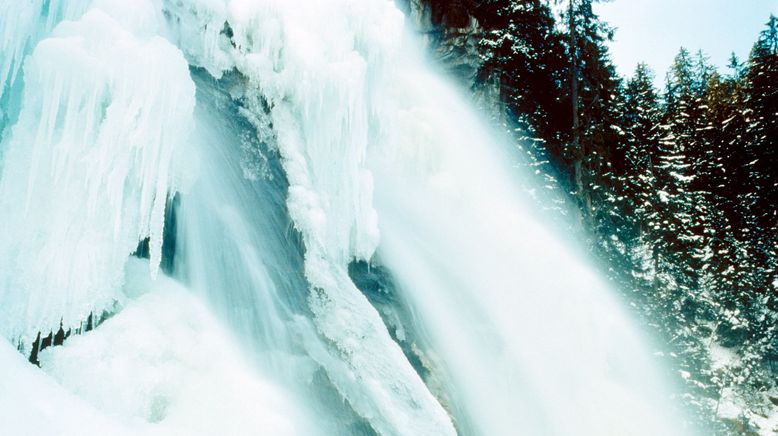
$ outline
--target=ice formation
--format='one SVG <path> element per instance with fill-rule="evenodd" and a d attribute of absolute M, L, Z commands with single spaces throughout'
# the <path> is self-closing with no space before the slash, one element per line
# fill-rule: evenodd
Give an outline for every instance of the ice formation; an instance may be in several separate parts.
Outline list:
<path fill-rule="evenodd" d="M 403 17 L 391 0 L 26 0 L 2 5 L 0 132 L 0 332 L 15 346 L 28 346 L 37 333 L 76 326 L 92 312 L 119 312 L 96 330 L 39 355 L 44 374 L 23 365 L 4 343 L 0 349 L 0 367 L 22 374 L 36 392 L 65 404 L 68 413 L 49 415 L 46 408 L 26 401 L 0 415 L 25 408 L 69 430 L 68 414 L 84 416 L 83 434 L 99 426 L 137 434 L 369 434 L 394 435 L 513 434 L 669 434 L 679 429 L 662 404 L 663 391 L 637 334 L 587 266 L 540 225 L 523 203 L 508 148 L 492 137 L 461 96 L 424 63 L 404 31 Z M 413 345 L 421 364 L 412 365 L 368 299 L 348 275 L 351 261 L 379 258 L 397 278 L 399 294 L 418 332 Z M 169 201 L 180 190 L 173 279 L 158 274 Z M 0 405 L 10 403 L 9 396 L 29 397 L 3 373 L 0 377 Z M 140 242 L 149 238 L 149 262 L 129 258 Z M 47 434 L 44 425 L 25 434 Z"/>
<path fill-rule="evenodd" d="M 79 17 L 89 4 L 89 0 L 52 0 L 45 2 L 38 0 L 27 0 L 21 1 L 5 0 L 0 3 L 0 8 L 3 12 L 0 16 L 0 53 L 2 57 L 0 61 L 0 140 L 8 123 L 14 121 L 17 114 L 14 108 L 18 107 L 22 86 L 22 70 L 24 59 L 32 50 L 42 38 L 46 37 L 59 22 L 65 19 L 74 19 Z M 0 157 L 2 157 L 2 147 L 0 147 Z"/>
<path fill-rule="evenodd" d="M 169 194 L 175 190 L 180 179 L 172 165 L 174 155 L 183 153 L 194 104 L 194 86 L 189 77 L 188 66 L 179 50 L 160 37 L 140 38 L 102 10 L 92 9 L 75 22 L 63 22 L 37 46 L 24 65 L 24 91 L 19 119 L 4 140 L 4 169 L 0 187 L 0 221 L 4 230 L 0 236 L 0 300 L 0 329 L 8 339 L 30 343 L 37 332 L 77 326 L 91 312 L 99 313 L 121 302 L 120 288 L 125 260 L 144 238 L 150 238 L 152 264 L 159 265 L 165 208 Z"/>
<path fill-rule="evenodd" d="M 382 132 L 374 94 L 382 88 L 383 66 L 390 63 L 402 30 L 402 17 L 389 1 L 367 1 L 305 2 L 304 6 L 282 1 L 249 2 L 235 1 L 170 7 L 183 17 L 176 29 L 179 41 L 191 62 L 218 76 L 235 67 L 268 103 L 278 138 L 277 144 L 289 184 L 287 205 L 295 225 L 302 234 L 305 246 L 305 274 L 311 287 L 310 306 L 318 331 L 333 345 L 327 349 L 335 355 L 318 361 L 329 369 L 329 376 L 352 406 L 382 434 L 454 434 L 454 428 L 446 414 L 392 340 L 377 313 L 348 277 L 347 266 L 350 259 L 370 259 L 378 241 L 377 219 L 372 204 L 372 176 L 364 166 L 368 145 Z M 332 367 L 331 361 L 346 363 Z M 223 31 L 228 22 L 230 33 Z"/>

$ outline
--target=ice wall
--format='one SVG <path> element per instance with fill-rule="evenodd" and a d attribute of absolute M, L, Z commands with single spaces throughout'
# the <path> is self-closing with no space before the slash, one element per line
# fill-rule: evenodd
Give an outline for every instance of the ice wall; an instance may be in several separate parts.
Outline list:
<path fill-rule="evenodd" d="M 144 238 L 150 238 L 152 265 L 159 265 L 166 201 L 183 180 L 172 164 L 176 155 L 184 155 L 194 100 L 194 86 L 189 77 L 188 65 L 178 49 L 162 38 L 151 36 L 155 22 L 144 17 L 134 21 L 110 5 L 124 2 L 104 2 L 106 9 L 92 9 L 76 21 L 63 22 L 36 47 L 24 65 L 24 90 L 19 118 L 3 142 L 3 170 L 0 188 L 0 294 L 0 331 L 10 340 L 29 344 L 38 332 L 78 326 L 92 311 L 99 313 L 122 302 L 121 286 L 126 259 Z M 133 10 L 155 12 L 140 1 Z"/>

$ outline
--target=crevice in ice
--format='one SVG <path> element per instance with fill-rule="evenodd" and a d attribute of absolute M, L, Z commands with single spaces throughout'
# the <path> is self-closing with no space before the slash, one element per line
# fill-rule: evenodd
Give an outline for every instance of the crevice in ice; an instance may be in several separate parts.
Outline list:
<path fill-rule="evenodd" d="M 38 357 L 40 352 L 49 347 L 63 345 L 65 341 L 74 335 L 79 335 L 91 331 L 114 315 L 118 309 L 117 307 L 115 311 L 104 310 L 98 317 L 94 312 L 90 313 L 86 320 L 78 325 L 78 327 L 69 327 L 66 331 L 62 322 L 60 322 L 60 327 L 56 332 L 50 331 L 47 336 L 42 337 L 42 333 L 38 332 L 35 340 L 30 345 L 28 358 L 29 362 L 37 366 L 41 366 Z M 25 353 L 28 348 L 24 343 L 20 342 L 16 347 L 20 352 Z"/>
<path fill-rule="evenodd" d="M 181 193 L 176 193 L 168 197 L 167 204 L 165 208 L 165 214 L 163 230 L 160 265 L 160 270 L 169 275 L 173 275 L 174 271 L 176 253 L 177 231 L 177 211 L 181 201 Z M 146 237 L 139 242 L 137 247 L 132 256 L 144 259 L 150 259 L 151 255 L 151 249 L 150 247 L 151 237 Z"/>
<path fill-rule="evenodd" d="M 228 21 L 225 21 L 222 29 L 220 33 L 220 35 L 222 35 L 226 37 L 229 41 L 233 48 L 237 48 L 237 46 L 233 38 L 234 36 L 234 32 Z"/>

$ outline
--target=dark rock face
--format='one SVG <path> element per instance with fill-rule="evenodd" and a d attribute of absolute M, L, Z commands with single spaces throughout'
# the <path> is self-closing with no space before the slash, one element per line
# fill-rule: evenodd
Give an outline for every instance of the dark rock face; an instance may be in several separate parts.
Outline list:
<path fill-rule="evenodd" d="M 426 2 L 430 6 L 432 20 L 433 24 L 451 28 L 460 28 L 467 27 L 471 20 L 470 11 L 474 6 L 473 0 L 430 0 Z"/>
<path fill-rule="evenodd" d="M 408 18 L 408 25 L 414 30 L 421 34 L 433 58 L 466 84 L 471 85 L 475 83 L 477 73 L 483 62 L 479 52 L 478 43 L 481 38 L 481 30 L 478 23 L 470 13 L 469 0 L 455 0 L 451 1 L 437 0 L 398 0 L 399 6 L 405 11 Z"/>
<path fill-rule="evenodd" d="M 484 29 L 473 15 L 476 5 L 473 0 L 396 0 L 399 8 L 404 11 L 407 17 L 407 25 L 413 30 L 420 34 L 430 56 L 441 67 L 457 82 L 471 91 L 474 104 L 499 124 L 504 124 L 504 109 L 500 99 L 500 83 L 497 76 L 483 77 L 482 68 L 485 61 L 481 45 Z"/>

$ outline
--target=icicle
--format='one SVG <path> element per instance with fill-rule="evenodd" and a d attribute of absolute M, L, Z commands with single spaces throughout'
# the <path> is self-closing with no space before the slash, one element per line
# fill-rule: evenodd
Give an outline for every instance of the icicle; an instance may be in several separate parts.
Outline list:
<path fill-rule="evenodd" d="M 66 19 L 73 19 L 81 15 L 92 0 L 2 0 L 0 4 L 0 69 L 0 140 L 7 123 L 12 122 L 18 114 L 20 107 L 21 73 L 24 59 L 32 50 L 40 39 L 48 35 L 59 22 Z M 0 158 L 2 158 L 2 148 L 0 148 Z"/>
<path fill-rule="evenodd" d="M 149 237 L 154 274 L 159 266 L 166 200 L 179 178 L 172 163 L 186 139 L 194 103 L 194 86 L 189 76 L 187 64 L 178 50 L 160 37 L 138 39 L 115 20 L 101 11 L 91 10 L 77 22 L 65 22 L 37 46 L 26 64 L 22 113 L 3 145 L 6 151 L 0 190 L 0 228 L 5 229 L 0 236 L 0 329 L 8 338 L 28 338 L 36 332 L 56 329 L 62 319 L 65 326 L 76 326 L 92 311 L 99 313 L 122 301 L 121 288 L 124 264 L 141 239 Z"/>

